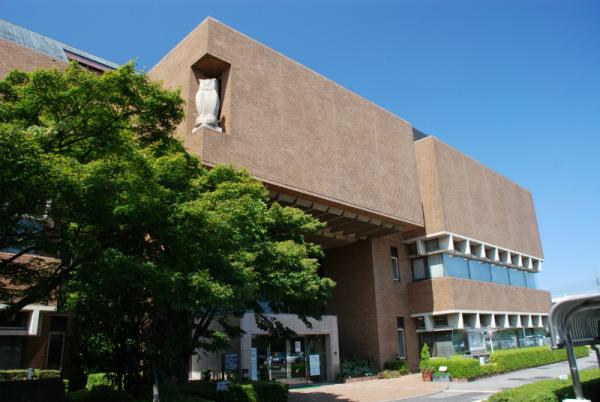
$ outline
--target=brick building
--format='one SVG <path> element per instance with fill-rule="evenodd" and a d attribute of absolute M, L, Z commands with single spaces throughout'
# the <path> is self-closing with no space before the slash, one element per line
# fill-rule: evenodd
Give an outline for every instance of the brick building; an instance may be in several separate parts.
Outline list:
<path fill-rule="evenodd" d="M 273 201 L 304 209 L 328 225 L 314 240 L 324 248 L 323 273 L 337 282 L 324 319 L 307 329 L 292 315 L 280 315 L 280 319 L 296 331 L 297 339 L 271 340 L 255 326 L 251 312 L 239 321 L 246 334 L 232 344 L 226 359 L 238 359 L 243 374 L 253 378 L 266 366 L 272 378 L 295 382 L 331 379 L 338 373 L 340 360 L 353 357 L 370 358 L 378 368 L 389 360 L 406 359 L 411 369 L 417 369 L 420 346 L 427 341 L 435 355 L 466 354 L 479 355 L 493 348 L 520 347 L 544 343 L 551 294 L 536 288 L 536 275 L 542 270 L 543 254 L 532 197 L 528 191 L 434 137 L 419 132 L 406 121 L 273 50 L 209 17 L 170 51 L 149 73 L 153 79 L 161 80 L 166 87 L 179 88 L 186 103 L 186 118 L 178 128 L 178 135 L 189 151 L 201 157 L 205 165 L 228 164 L 245 168 L 269 188 Z M 197 107 L 195 99 L 200 79 L 217 79 L 219 90 L 218 125 L 196 127 Z M 8 67 L 0 66 L 3 75 L 7 68 L 45 67 L 57 60 L 8 39 L 0 41 L 0 52 L 15 55 Z M 192 357 L 190 378 L 197 378 L 204 367 L 219 368 L 223 363 L 221 355 Z M 75 61 L 90 59 L 110 68 L 114 65 L 85 55 Z"/>

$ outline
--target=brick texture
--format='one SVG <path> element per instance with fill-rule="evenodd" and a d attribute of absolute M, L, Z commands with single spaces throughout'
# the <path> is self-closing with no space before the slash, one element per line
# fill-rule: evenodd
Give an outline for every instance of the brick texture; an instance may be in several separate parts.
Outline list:
<path fill-rule="evenodd" d="M 61 60 L 57 60 L 47 55 L 36 52 L 28 48 L 19 45 L 12 42 L 0 39 L 0 79 L 4 78 L 8 73 L 14 69 L 18 69 L 26 71 L 43 68 L 64 68 L 68 65 Z"/>
<path fill-rule="evenodd" d="M 543 253 L 532 196 L 530 192 L 434 137 L 428 137 L 415 143 L 421 195 L 427 233 L 446 231 L 453 232 L 543 259 Z"/>
<path fill-rule="evenodd" d="M 207 19 L 181 42 L 150 71 L 151 77 L 162 81 L 167 87 L 180 88 L 187 105 L 188 116 L 178 130 L 189 150 L 201 156 L 206 164 L 230 164 L 246 168 L 256 177 L 264 182 L 342 204 L 397 221 L 422 226 L 423 222 L 416 172 L 416 165 L 411 126 L 401 119 L 288 58 L 211 19 Z M 222 119 L 223 133 L 206 130 L 191 135 L 195 117 L 194 96 L 198 84 L 192 69 L 206 54 L 230 64 L 226 86 L 221 89 L 223 96 Z"/>
<path fill-rule="evenodd" d="M 449 277 L 443 277 L 427 280 L 410 283 L 408 287 L 408 298 L 412 314 L 451 310 L 475 310 L 534 313 L 549 313 L 551 306 L 551 297 L 549 292 L 540 290 L 517 287 Z"/>

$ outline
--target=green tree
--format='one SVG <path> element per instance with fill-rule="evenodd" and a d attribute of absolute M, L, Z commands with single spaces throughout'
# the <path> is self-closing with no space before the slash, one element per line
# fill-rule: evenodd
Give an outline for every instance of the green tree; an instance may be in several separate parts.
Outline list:
<path fill-rule="evenodd" d="M 294 311 L 308 324 L 307 317 L 318 317 L 334 283 L 318 275 L 320 248 L 305 240 L 305 234 L 318 232 L 323 224 L 299 210 L 269 202 L 267 189 L 246 172 L 222 165 L 208 170 L 172 136 L 183 115 L 183 102 L 176 91 L 167 91 L 130 65 L 99 76 L 72 65 L 65 71 L 41 70 L 30 73 L 12 72 L 0 84 L 0 247 L 15 254 L 0 261 L 0 283 L 4 284 L 0 298 L 10 302 L 6 314 L 56 294 L 68 310 L 74 312 L 74 357 L 89 370 L 102 369 L 114 373 L 117 386 L 133 391 L 149 380 L 149 369 L 177 379 L 186 375 L 189 356 L 198 347 L 208 350 L 219 348 L 240 331 L 229 319 L 252 308 L 257 313 L 257 324 L 272 332 L 286 332 L 285 328 L 264 313 L 259 302 L 267 302 L 274 312 Z M 22 264 L 19 256 L 36 251 L 56 257 L 54 265 Z"/>

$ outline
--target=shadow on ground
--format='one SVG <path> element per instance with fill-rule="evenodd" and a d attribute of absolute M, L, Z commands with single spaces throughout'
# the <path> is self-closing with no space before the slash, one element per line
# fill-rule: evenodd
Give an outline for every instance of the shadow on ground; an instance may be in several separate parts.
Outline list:
<path fill-rule="evenodd" d="M 314 391 L 316 392 L 308 392 L 296 393 L 290 392 L 289 395 L 288 402 L 356 402 L 356 400 L 352 399 L 339 395 L 331 393 L 321 392 Z"/>

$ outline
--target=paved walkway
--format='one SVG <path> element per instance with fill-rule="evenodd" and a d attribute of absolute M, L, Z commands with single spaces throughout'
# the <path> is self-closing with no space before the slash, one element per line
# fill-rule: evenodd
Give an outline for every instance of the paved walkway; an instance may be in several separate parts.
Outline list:
<path fill-rule="evenodd" d="M 489 377 L 474 381 L 461 383 L 457 382 L 450 383 L 450 386 L 442 392 L 436 394 L 423 397 L 407 399 L 402 397 L 396 399 L 405 402 L 438 402 L 442 401 L 453 402 L 475 401 L 484 400 L 492 394 L 503 390 L 520 386 L 529 383 L 546 379 L 556 378 L 562 374 L 570 374 L 569 367 L 567 361 L 555 364 L 516 371 L 500 375 Z M 593 353 L 585 358 L 578 359 L 578 367 L 579 371 L 591 368 L 598 368 L 597 357 Z"/>
<path fill-rule="evenodd" d="M 290 389 L 288 402 L 378 402 L 395 400 L 399 398 L 409 398 L 437 393 L 448 387 L 447 383 L 422 382 L 421 374 L 412 374 L 392 379 L 372 380 L 353 383 L 324 385 L 315 387 Z"/>
<path fill-rule="evenodd" d="M 394 379 L 368 381 L 346 384 L 335 384 L 304 388 L 290 389 L 289 402 L 386 402 L 390 401 L 417 402 L 438 402 L 442 401 L 457 402 L 484 400 L 492 394 L 509 388 L 513 388 L 524 384 L 545 379 L 556 378 L 562 374 L 570 374 L 567 361 L 555 364 L 522 370 L 469 382 L 436 383 L 432 382 L 422 382 L 420 374 L 409 375 Z M 578 359 L 578 368 L 581 370 L 598 367 L 595 355 L 591 354 L 586 358 Z"/>

